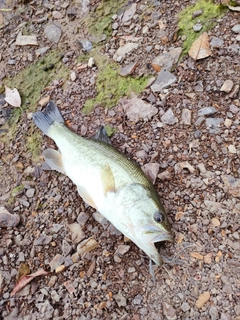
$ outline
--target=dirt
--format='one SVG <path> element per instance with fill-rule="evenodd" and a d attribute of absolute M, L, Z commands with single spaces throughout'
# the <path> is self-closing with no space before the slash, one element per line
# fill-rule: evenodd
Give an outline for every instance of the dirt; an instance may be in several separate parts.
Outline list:
<path fill-rule="evenodd" d="M 208 35 L 212 54 L 204 59 L 194 61 L 186 52 L 169 71 L 176 76 L 176 82 L 158 92 L 153 92 L 150 86 L 140 87 L 153 77 L 157 78 L 158 72 L 152 62 L 155 57 L 164 52 L 167 56 L 173 48 L 181 47 L 187 52 L 186 40 L 197 38 L 191 28 L 186 31 L 179 29 L 179 13 L 186 9 L 191 16 L 193 1 L 135 1 L 128 2 L 87 1 L 0 2 L 0 175 L 0 204 L 12 214 L 19 214 L 20 222 L 14 227 L 0 228 L 0 319 L 132 319 L 202 319 L 240 320 L 240 243 L 239 238 L 240 186 L 240 122 L 239 59 L 240 49 L 239 32 L 233 31 L 240 22 L 239 12 L 230 10 L 226 6 L 214 7 L 217 15 L 208 15 L 208 5 L 220 6 L 209 1 L 199 1 L 205 13 L 195 18 L 196 23 L 202 24 Z M 143 252 L 81 200 L 70 178 L 56 172 L 46 170 L 41 154 L 44 149 L 56 146 L 52 140 L 41 134 L 32 122 L 32 112 L 43 109 L 43 98 L 50 99 L 57 103 L 69 127 L 84 137 L 93 137 L 101 125 L 106 126 L 113 145 L 141 165 L 158 164 L 155 186 L 167 211 L 172 227 L 174 243 L 161 244 L 161 254 L 174 261 L 155 269 L 155 283 L 149 271 L 149 261 Z M 134 95 L 157 108 L 157 113 L 149 120 L 129 121 L 124 108 L 133 93 L 128 90 L 129 83 L 137 88 Z M 22 265 L 28 265 L 31 274 L 42 268 L 50 273 L 36 278 L 22 290 L 10 297 Z M 15 109 L 4 101 L 4 85 L 18 88 L 22 98 L 22 109 Z M 24 35 L 37 34 L 38 46 L 16 46 L 15 41 L 20 29 Z M 53 23 L 62 30 L 58 43 L 49 42 L 44 32 L 46 26 Z M 128 42 L 138 43 L 138 47 L 117 62 L 115 56 L 118 48 Z M 79 258 L 76 254 L 78 245 L 87 239 L 95 239 L 92 249 Z M 127 78 L 119 76 L 120 68 L 137 61 L 136 67 Z M 86 53 L 79 43 L 79 39 L 89 39 L 94 48 Z M 137 8 L 130 21 L 122 22 L 125 11 L 133 8 L 135 3 Z M 226 80 L 232 80 L 232 87 L 225 92 L 221 88 Z M 166 122 L 164 116 L 170 107 L 175 117 Z M 49 46 L 46 53 L 42 54 L 35 51 Z M 95 65 L 87 66 L 90 57 L 94 57 Z M 190 122 L 185 121 L 184 108 L 190 117 Z M 77 228 L 78 239 L 74 238 L 72 228 Z M 57 273 L 54 264 L 61 267 Z M 218 45 L 212 43 L 216 37 Z M 206 111 L 205 107 L 215 108 Z"/>

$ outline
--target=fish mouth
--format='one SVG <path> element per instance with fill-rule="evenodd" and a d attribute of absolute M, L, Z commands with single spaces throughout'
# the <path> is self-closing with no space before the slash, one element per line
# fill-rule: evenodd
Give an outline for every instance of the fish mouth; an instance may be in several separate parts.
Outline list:
<path fill-rule="evenodd" d="M 153 236 L 151 240 L 151 241 L 153 244 L 164 241 L 168 241 L 173 242 L 173 237 L 170 231 L 166 230 L 162 230 L 157 227 L 153 225 L 147 225 L 145 226 L 144 227 L 144 233 L 150 235 L 148 236 L 152 235 Z"/>

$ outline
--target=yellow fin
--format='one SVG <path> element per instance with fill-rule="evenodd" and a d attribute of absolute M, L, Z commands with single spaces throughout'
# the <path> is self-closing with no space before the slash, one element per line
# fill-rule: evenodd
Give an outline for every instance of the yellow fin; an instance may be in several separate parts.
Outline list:
<path fill-rule="evenodd" d="M 97 209 L 95 203 L 92 198 L 91 198 L 87 192 L 86 188 L 85 188 L 82 186 L 77 186 L 78 192 L 81 197 L 87 204 L 96 209 Z"/>
<path fill-rule="evenodd" d="M 115 182 L 113 174 L 111 169 L 109 165 L 107 163 L 101 170 L 101 179 L 105 195 L 109 192 L 115 192 Z"/>
<path fill-rule="evenodd" d="M 62 161 L 62 156 L 60 152 L 56 150 L 52 149 L 47 149 L 43 151 L 43 156 L 46 162 L 50 167 L 53 170 L 55 170 L 61 173 L 65 173 L 65 170 Z"/>

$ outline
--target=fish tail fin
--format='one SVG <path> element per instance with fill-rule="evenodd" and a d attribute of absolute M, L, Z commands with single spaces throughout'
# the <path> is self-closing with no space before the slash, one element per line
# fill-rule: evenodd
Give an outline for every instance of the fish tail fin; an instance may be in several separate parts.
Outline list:
<path fill-rule="evenodd" d="M 50 127 L 54 122 L 63 123 L 64 123 L 64 120 L 57 106 L 54 102 L 50 100 L 45 109 L 43 112 L 39 111 L 34 113 L 33 116 L 33 120 L 35 124 L 44 134 L 48 135 L 48 132 Z"/>

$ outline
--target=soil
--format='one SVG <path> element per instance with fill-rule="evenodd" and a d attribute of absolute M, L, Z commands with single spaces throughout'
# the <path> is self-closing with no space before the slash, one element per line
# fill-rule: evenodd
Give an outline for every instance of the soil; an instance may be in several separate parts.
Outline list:
<path fill-rule="evenodd" d="M 117 66 L 124 67 L 136 61 L 136 65 L 126 78 L 133 78 L 138 88 L 147 79 L 159 76 L 153 59 L 164 52 L 169 60 L 169 52 L 176 47 L 184 48 L 184 41 L 190 34 L 182 34 L 178 26 L 178 13 L 192 5 L 195 1 L 138 1 L 122 2 L 117 5 L 107 1 L 9 1 L 5 3 L 0 0 L 0 135 L 0 206 L 21 219 L 15 226 L 0 229 L 0 319 L 42 319 L 123 319 L 130 320 L 151 319 L 203 319 L 240 320 L 240 314 L 240 201 L 240 135 L 240 92 L 239 88 L 240 62 L 240 16 L 238 11 L 230 10 L 225 6 L 207 32 L 212 53 L 204 59 L 194 60 L 186 53 L 169 71 L 177 78 L 174 83 L 155 93 L 149 84 L 137 94 L 138 98 L 158 109 L 151 119 L 132 120 L 124 107 L 132 97 L 123 82 L 120 96 L 117 74 L 109 72 L 109 79 L 98 81 L 109 65 L 118 72 Z M 69 127 L 82 136 L 91 138 L 103 124 L 110 134 L 112 145 L 143 166 L 147 164 L 172 225 L 174 243 L 161 244 L 160 254 L 173 261 L 155 269 L 155 282 L 149 271 L 149 260 L 139 248 L 127 239 L 80 198 L 74 185 L 67 176 L 46 169 L 41 153 L 45 148 L 57 148 L 50 138 L 43 136 L 33 124 L 32 112 L 43 109 L 49 99 L 57 103 Z M 11 298 L 11 293 L 19 276 L 19 270 L 27 265 L 31 274 L 42 268 L 50 273 L 37 277 Z M 4 84 L 18 89 L 22 98 L 21 110 L 12 107 L 4 101 Z M 37 35 L 38 46 L 19 46 L 14 43 L 20 30 L 26 35 Z M 137 43 L 138 47 L 116 62 L 116 50 L 128 42 Z M 61 39 L 51 41 L 44 28 L 51 23 L 61 30 Z M 85 240 L 94 239 L 92 249 L 78 257 L 77 250 Z M 88 52 L 78 43 L 87 38 L 94 46 Z M 123 16 L 128 9 L 134 14 L 123 23 Z M 110 18 L 103 29 L 100 25 L 104 17 Z M 104 93 L 101 104 L 97 98 L 100 90 Z M 88 67 L 89 57 L 94 57 L 95 64 Z M 108 37 L 102 41 L 95 40 L 104 33 Z M 95 107 L 91 110 L 86 108 L 86 101 Z M 47 53 L 36 51 L 48 47 Z M 173 115 L 165 114 L 171 108 Z"/>

